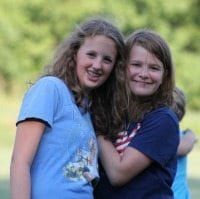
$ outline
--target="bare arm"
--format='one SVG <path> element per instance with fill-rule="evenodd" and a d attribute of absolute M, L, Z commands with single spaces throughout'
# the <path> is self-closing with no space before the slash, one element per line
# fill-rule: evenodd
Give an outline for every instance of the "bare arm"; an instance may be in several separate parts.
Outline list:
<path fill-rule="evenodd" d="M 194 133 L 189 129 L 188 128 L 185 132 L 185 134 L 181 137 L 180 142 L 178 147 L 178 151 L 177 154 L 181 156 L 181 155 L 185 155 L 189 153 L 193 148 L 194 145 L 197 141 L 197 139 Z"/>
<path fill-rule="evenodd" d="M 109 140 L 105 140 L 103 136 L 101 136 L 101 135 L 97 137 L 99 148 L 100 158 L 103 166 L 105 170 L 111 184 L 115 186 L 119 186 L 124 184 L 126 183 L 146 168 L 149 167 L 152 162 L 152 160 L 136 149 L 129 147 L 126 148 L 122 156 L 120 156 L 113 145 Z"/>
<path fill-rule="evenodd" d="M 31 192 L 30 167 L 35 154 L 42 135 L 44 130 L 45 126 L 43 123 L 34 121 L 24 121 L 26 122 L 19 123 L 17 129 L 15 141 L 10 168 L 10 173 L 11 195 L 11 199 L 30 199 L 31 197 Z"/>

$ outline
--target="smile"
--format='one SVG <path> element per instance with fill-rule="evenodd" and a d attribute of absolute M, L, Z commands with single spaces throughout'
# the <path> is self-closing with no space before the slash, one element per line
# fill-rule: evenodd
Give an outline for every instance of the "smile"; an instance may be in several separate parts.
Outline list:
<path fill-rule="evenodd" d="M 90 76 L 95 77 L 100 77 L 101 75 L 102 74 L 95 71 L 89 70 L 87 72 Z"/>

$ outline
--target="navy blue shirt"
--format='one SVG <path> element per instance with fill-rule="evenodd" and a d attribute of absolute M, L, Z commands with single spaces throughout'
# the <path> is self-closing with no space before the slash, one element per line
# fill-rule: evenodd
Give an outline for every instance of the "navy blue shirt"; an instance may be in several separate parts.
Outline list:
<path fill-rule="evenodd" d="M 129 144 L 129 147 L 135 148 L 150 158 L 153 162 L 150 167 L 149 167 L 136 176 L 130 181 L 123 186 L 119 187 L 115 187 L 111 186 L 107 177 L 102 168 L 100 172 L 100 181 L 94 193 L 95 199 L 173 199 L 173 193 L 171 187 L 176 171 L 177 162 L 176 157 L 177 149 L 179 142 L 179 127 L 178 120 L 174 112 L 170 108 L 166 107 L 162 107 L 144 115 L 144 119 L 141 124 L 141 127 L 138 132 L 133 138 Z M 133 128 L 137 125 L 133 122 L 127 132 L 130 133 Z"/>

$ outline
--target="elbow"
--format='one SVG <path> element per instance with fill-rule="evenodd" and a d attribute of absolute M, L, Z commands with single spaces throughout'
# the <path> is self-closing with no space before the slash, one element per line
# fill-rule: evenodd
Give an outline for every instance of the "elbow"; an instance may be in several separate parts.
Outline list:
<path fill-rule="evenodd" d="M 119 187 L 123 185 L 125 184 L 120 181 L 121 180 L 112 179 L 111 178 L 110 183 L 111 185 L 115 187 Z"/>
<path fill-rule="evenodd" d="M 13 155 L 12 155 L 10 163 L 10 174 L 14 172 L 16 172 L 20 170 L 25 171 L 29 171 L 31 166 L 31 162 L 27 160 L 25 160 L 22 158 L 16 157 Z"/>
<path fill-rule="evenodd" d="M 126 182 L 127 184 L 127 180 L 123 178 L 125 177 L 119 174 L 114 173 L 110 173 L 108 176 L 110 183 L 112 186 L 117 187 L 123 186 Z"/>

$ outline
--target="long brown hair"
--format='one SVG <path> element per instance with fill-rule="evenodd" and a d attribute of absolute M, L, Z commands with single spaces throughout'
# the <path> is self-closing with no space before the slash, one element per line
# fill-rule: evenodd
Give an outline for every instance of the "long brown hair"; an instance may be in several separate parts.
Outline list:
<path fill-rule="evenodd" d="M 107 20 L 99 16 L 90 18 L 78 26 L 74 32 L 62 42 L 55 53 L 55 55 L 51 63 L 48 65 L 46 75 L 52 75 L 57 77 L 63 80 L 70 88 L 74 94 L 77 105 L 81 106 L 85 95 L 77 77 L 76 70 L 76 62 L 74 58 L 81 45 L 85 42 L 85 38 L 92 37 L 98 35 L 102 35 L 107 37 L 113 40 L 116 46 L 117 52 L 117 59 L 116 57 L 114 68 L 106 82 L 98 88 L 92 90 L 89 96 L 92 102 L 90 109 L 92 116 L 95 129 L 97 133 L 108 133 L 110 129 L 114 127 L 116 123 L 121 120 L 121 114 L 124 114 L 124 104 L 121 100 L 121 95 L 125 92 L 124 85 L 124 76 L 125 68 L 124 70 L 125 56 L 125 47 L 123 35 L 121 33 L 112 23 Z M 111 119 L 115 116 L 115 120 Z"/>
<path fill-rule="evenodd" d="M 156 108 L 163 105 L 171 106 L 173 101 L 173 90 L 175 82 L 174 77 L 174 68 L 173 64 L 170 50 L 168 45 L 166 41 L 157 33 L 151 30 L 146 29 L 142 29 L 135 32 L 127 38 L 126 45 L 126 54 L 129 56 L 131 50 L 134 45 L 140 46 L 144 48 L 154 55 L 163 63 L 164 69 L 164 74 L 163 81 L 159 88 L 153 95 L 146 97 L 141 97 L 135 96 L 129 89 L 129 103 L 128 116 L 129 120 L 137 121 L 141 121 L 146 113 L 151 111 Z"/>

